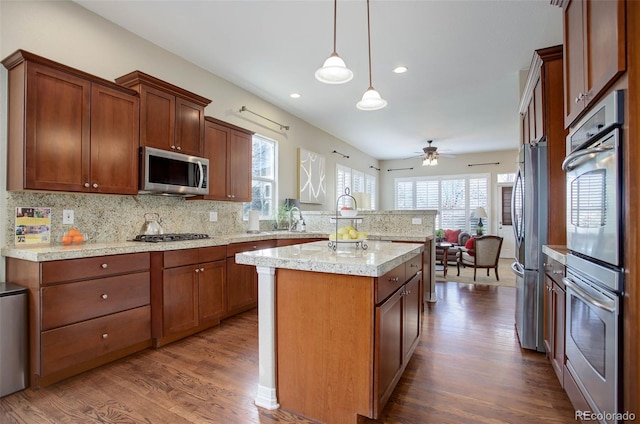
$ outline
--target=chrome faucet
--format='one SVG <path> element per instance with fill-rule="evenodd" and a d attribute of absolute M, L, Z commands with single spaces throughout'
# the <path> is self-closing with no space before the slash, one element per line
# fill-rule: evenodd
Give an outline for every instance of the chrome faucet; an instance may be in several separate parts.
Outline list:
<path fill-rule="evenodd" d="M 289 231 L 298 231 L 302 232 L 306 231 L 306 226 L 303 217 L 299 208 L 295 206 L 289 210 Z M 294 210 L 298 212 L 299 218 L 294 218 L 293 214 Z M 302 228 L 298 229 L 298 224 L 300 224 Z"/>

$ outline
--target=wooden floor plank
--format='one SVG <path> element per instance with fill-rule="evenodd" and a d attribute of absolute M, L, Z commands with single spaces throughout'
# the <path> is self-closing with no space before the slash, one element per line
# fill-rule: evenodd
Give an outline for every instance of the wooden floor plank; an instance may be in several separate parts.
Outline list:
<path fill-rule="evenodd" d="M 544 355 L 520 349 L 514 327 L 515 288 L 447 282 L 437 284 L 438 302 L 427 305 L 423 320 L 424 332 L 419 345 L 400 382 L 378 420 L 360 419 L 364 423 L 575 423 L 573 410 Z M 258 373 L 257 314 L 254 310 L 224 321 L 218 326 L 188 338 L 157 349 L 150 349 L 36 391 L 29 389 L 0 399 L 0 424 L 63 423 L 261 423 L 310 423 L 314 422 L 283 410 L 269 411 L 254 406 Z"/>

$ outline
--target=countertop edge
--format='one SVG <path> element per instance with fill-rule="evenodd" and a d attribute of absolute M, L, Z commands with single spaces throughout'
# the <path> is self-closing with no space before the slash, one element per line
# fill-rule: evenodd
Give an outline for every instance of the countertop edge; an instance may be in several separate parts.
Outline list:
<path fill-rule="evenodd" d="M 542 245 L 542 253 L 555 260 L 566 266 L 566 256 L 569 252 L 566 246 L 560 245 Z"/>
<path fill-rule="evenodd" d="M 51 261 L 123 254 L 178 250 L 194 248 L 218 246 L 225 246 L 230 244 L 263 240 L 328 238 L 327 232 L 290 232 L 274 231 L 272 232 L 250 233 L 243 233 L 213 236 L 207 239 L 157 243 L 146 243 L 129 241 L 109 243 L 88 243 L 76 246 L 51 245 L 29 246 L 5 246 L 0 250 L 0 254 L 4 257 L 24 260 L 32 262 L 46 262 Z M 428 235 L 376 234 L 368 236 L 370 240 L 398 241 L 422 243 L 433 238 Z"/>

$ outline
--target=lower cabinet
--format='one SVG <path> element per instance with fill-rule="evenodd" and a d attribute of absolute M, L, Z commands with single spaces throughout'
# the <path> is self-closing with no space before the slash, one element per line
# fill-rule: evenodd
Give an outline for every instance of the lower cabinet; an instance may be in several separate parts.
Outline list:
<path fill-rule="evenodd" d="M 374 416 L 378 416 L 384 407 L 401 377 L 418 343 L 421 332 L 421 309 L 422 305 L 420 291 L 422 284 L 422 272 L 418 272 L 387 299 L 375 308 L 376 335 L 375 335 L 377 348 L 375 352 L 374 365 L 374 375 L 378 375 L 375 390 Z"/>
<path fill-rule="evenodd" d="M 374 419 L 379 418 L 388 400 L 405 370 L 421 336 L 422 300 L 422 274 L 423 254 L 419 254 L 377 278 L 286 269 L 276 269 L 276 320 L 277 395 L 281 407 L 321 422 L 357 422 L 358 415 Z"/>
<path fill-rule="evenodd" d="M 544 341 L 546 354 L 562 386 L 565 386 L 564 378 L 565 350 L 565 287 L 562 279 L 565 275 L 565 266 L 559 262 L 547 256 L 545 260 L 544 305 Z"/>
<path fill-rule="evenodd" d="M 39 263 L 6 257 L 6 279 L 29 288 L 30 386 L 36 388 L 48 385 L 151 346 L 150 265 L 149 253 L 136 253 L 131 254 L 53 261 Z"/>
<path fill-rule="evenodd" d="M 226 268 L 226 246 L 211 247 L 158 252 L 152 252 L 152 334 L 154 347 L 158 347 L 190 335 L 217 324 L 225 316 Z"/>
<path fill-rule="evenodd" d="M 237 264 L 234 256 L 238 253 L 276 247 L 276 240 L 263 240 L 261 241 L 236 243 L 227 245 L 226 255 L 227 269 L 227 310 L 225 315 L 228 317 L 253 308 L 257 306 L 258 293 L 257 284 L 258 278 L 255 266 Z"/>

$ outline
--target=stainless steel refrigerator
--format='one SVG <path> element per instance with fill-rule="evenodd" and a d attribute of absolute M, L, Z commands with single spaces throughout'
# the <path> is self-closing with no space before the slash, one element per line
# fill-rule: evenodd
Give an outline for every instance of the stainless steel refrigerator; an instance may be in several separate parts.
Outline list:
<path fill-rule="evenodd" d="M 521 147 L 518 163 L 519 167 L 514 186 L 511 208 L 516 243 L 516 255 L 512 268 L 516 278 L 516 306 L 515 313 L 516 329 L 520 343 L 523 348 L 544 352 L 544 336 L 543 332 L 544 312 L 544 273 L 542 245 L 546 244 L 548 199 L 547 174 L 547 150 L 546 137 Z"/>

